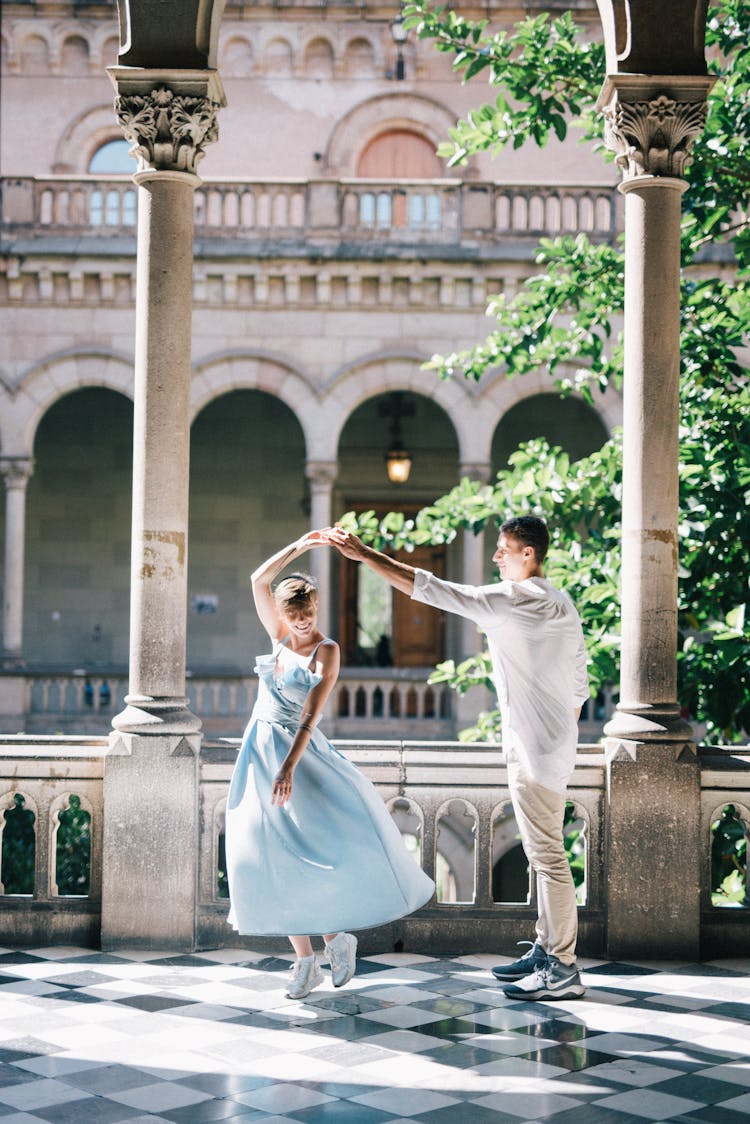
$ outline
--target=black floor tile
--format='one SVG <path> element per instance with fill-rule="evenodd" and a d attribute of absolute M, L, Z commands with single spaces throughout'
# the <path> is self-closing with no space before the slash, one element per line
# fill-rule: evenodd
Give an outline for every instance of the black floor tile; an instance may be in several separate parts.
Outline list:
<path fill-rule="evenodd" d="M 595 1104 L 587 1104 L 564 1110 L 546 1118 L 551 1124 L 648 1124 L 646 1118 L 628 1113 L 624 1113 Z"/>
<path fill-rule="evenodd" d="M 0 953 L 0 968 L 4 968 L 7 965 L 14 965 L 35 964 L 47 962 L 53 967 L 54 962 L 45 961 L 45 958 L 41 957 L 18 950 Z"/>
<path fill-rule="evenodd" d="M 141 1114 L 140 1110 L 100 1097 L 90 1097 L 32 1110 L 35 1116 L 52 1124 L 116 1124 L 116 1122 L 125 1121 Z"/>
<path fill-rule="evenodd" d="M 153 994 L 121 997 L 114 1000 L 115 1003 L 148 1012 L 156 1012 L 194 1004 L 196 1001 L 175 996 L 170 997 Z"/>
<path fill-rule="evenodd" d="M 236 1095 L 277 1083 L 274 1079 L 253 1074 L 204 1073 L 192 1075 L 179 1079 L 176 1083 L 211 1095 L 215 1098 L 229 1098 Z"/>
<path fill-rule="evenodd" d="M 735 1083 L 689 1073 L 675 1078 L 671 1078 L 654 1086 L 659 1092 L 676 1096 L 681 1096 L 701 1103 L 706 1106 L 735 1098 L 749 1092 L 750 1088 Z"/>
<path fill-rule="evenodd" d="M 636 976 L 651 976 L 660 974 L 660 969 L 619 962 L 608 962 L 589 969 L 592 974 L 609 976 L 612 975 L 627 977 Z M 584 968 L 584 975 L 586 971 Z"/>
<path fill-rule="evenodd" d="M 346 1101 L 333 1101 L 286 1114 L 290 1119 L 306 1124 L 383 1124 L 394 1119 L 393 1114 L 373 1107 Z"/>
<path fill-rule="evenodd" d="M 246 1122 L 250 1116 L 256 1116 L 258 1110 L 233 1100 L 213 1100 L 208 1101 L 171 1110 L 160 1110 L 160 1116 L 179 1124 L 210 1124 L 215 1121 L 227 1121 L 236 1120 Z"/>

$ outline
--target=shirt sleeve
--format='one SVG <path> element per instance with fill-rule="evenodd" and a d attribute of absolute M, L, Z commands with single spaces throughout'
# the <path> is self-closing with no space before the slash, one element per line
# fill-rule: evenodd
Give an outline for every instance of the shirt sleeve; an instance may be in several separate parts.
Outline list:
<path fill-rule="evenodd" d="M 587 657 L 582 627 L 579 620 L 579 641 L 575 659 L 574 682 L 574 698 L 576 705 L 582 705 L 590 699 L 590 692 L 587 667 Z"/>
<path fill-rule="evenodd" d="M 505 589 L 502 584 L 478 587 L 450 582 L 436 577 L 428 571 L 416 568 L 412 599 L 442 610 L 460 615 L 473 621 L 481 628 L 497 626 L 500 618 L 511 608 L 513 602 L 512 587 Z"/>

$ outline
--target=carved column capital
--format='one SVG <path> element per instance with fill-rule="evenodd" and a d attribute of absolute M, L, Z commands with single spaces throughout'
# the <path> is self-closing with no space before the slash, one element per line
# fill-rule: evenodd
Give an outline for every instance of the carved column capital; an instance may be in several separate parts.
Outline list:
<path fill-rule="evenodd" d="M 707 110 L 706 99 L 714 79 L 703 76 L 681 78 L 616 75 L 607 78 L 598 102 L 605 119 L 604 140 L 607 147 L 614 152 L 617 165 L 621 168 L 625 180 L 645 175 L 659 177 L 684 178 L 694 142 L 704 128 Z"/>
<path fill-rule="evenodd" d="M 205 146 L 218 138 L 217 110 L 226 103 L 223 91 L 216 71 L 160 71 L 113 67 L 107 70 L 116 89 L 115 110 L 118 121 L 128 141 L 132 144 L 131 153 L 138 162 L 138 172 L 159 171 L 174 171 L 195 174 L 197 163 L 203 158 Z"/>
<path fill-rule="evenodd" d="M 338 464 L 334 461 L 317 461 L 311 460 L 306 463 L 305 470 L 305 474 L 313 489 L 327 490 L 331 488 L 337 478 L 338 470 Z"/>
<path fill-rule="evenodd" d="M 482 484 L 486 484 L 493 478 L 492 467 L 489 462 L 460 462 L 459 474 L 460 478 L 467 477 Z"/>
<path fill-rule="evenodd" d="M 33 457 L 19 456 L 0 456 L 0 473 L 4 478 L 6 490 L 24 490 L 33 473 L 35 461 Z"/>

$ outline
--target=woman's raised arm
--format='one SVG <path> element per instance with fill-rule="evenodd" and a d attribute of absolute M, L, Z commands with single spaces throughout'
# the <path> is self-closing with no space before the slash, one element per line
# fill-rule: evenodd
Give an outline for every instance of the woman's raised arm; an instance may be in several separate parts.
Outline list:
<path fill-rule="evenodd" d="M 273 596 L 272 583 L 287 565 L 313 547 L 329 545 L 322 532 L 315 530 L 307 533 L 299 539 L 283 548 L 261 564 L 251 575 L 251 585 L 256 609 L 261 622 L 273 641 L 279 638 L 281 627 Z"/>

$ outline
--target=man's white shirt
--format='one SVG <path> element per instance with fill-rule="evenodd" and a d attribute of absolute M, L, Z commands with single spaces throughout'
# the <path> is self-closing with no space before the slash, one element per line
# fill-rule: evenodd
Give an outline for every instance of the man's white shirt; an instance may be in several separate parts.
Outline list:
<path fill-rule="evenodd" d="M 474 621 L 486 635 L 502 719 L 503 749 L 509 761 L 515 760 L 539 785 L 563 793 L 575 766 L 578 731 L 574 710 L 589 699 L 585 649 L 580 618 L 570 597 L 542 577 L 532 577 L 519 582 L 506 581 L 478 587 L 449 582 L 417 568 L 412 599 Z"/>

